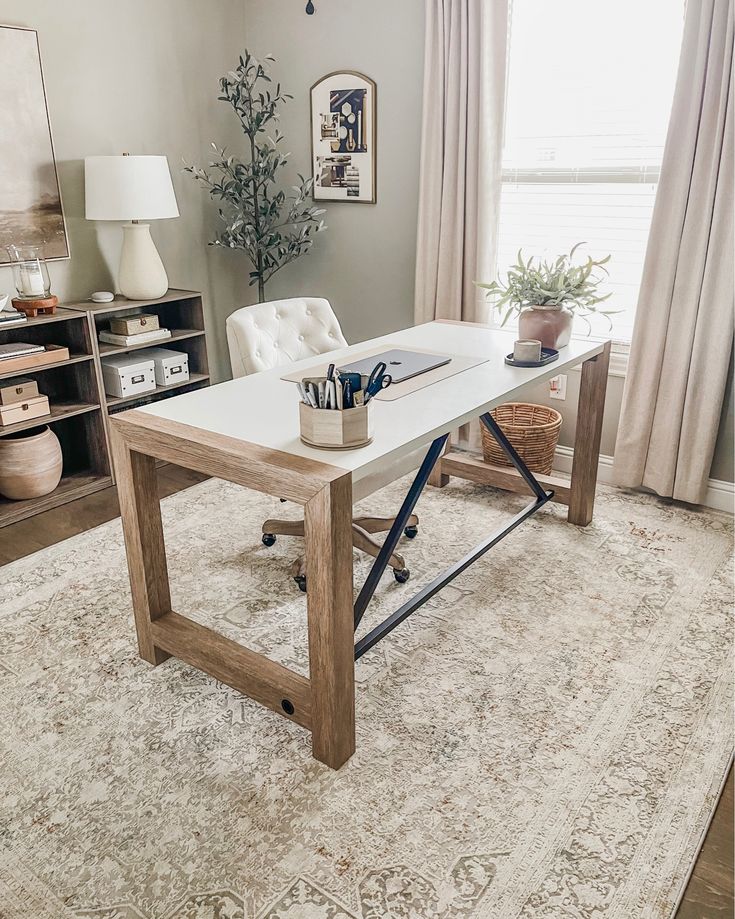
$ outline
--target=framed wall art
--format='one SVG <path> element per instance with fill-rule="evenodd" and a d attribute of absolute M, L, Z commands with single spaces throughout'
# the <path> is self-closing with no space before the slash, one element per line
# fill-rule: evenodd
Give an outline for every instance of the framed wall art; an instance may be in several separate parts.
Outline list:
<path fill-rule="evenodd" d="M 10 261 L 5 246 L 42 246 L 46 259 L 62 259 L 70 257 L 50 128 L 37 32 L 31 29 L 0 25 L 0 58 L 3 70 L 3 87 L 0 96 L 0 255 L 0 265 Z"/>
<path fill-rule="evenodd" d="M 342 201 L 360 203 L 376 203 L 376 83 L 362 74 L 351 71 L 329 73 L 311 87 L 311 116 L 312 166 L 314 182 L 313 195 L 315 201 Z"/>

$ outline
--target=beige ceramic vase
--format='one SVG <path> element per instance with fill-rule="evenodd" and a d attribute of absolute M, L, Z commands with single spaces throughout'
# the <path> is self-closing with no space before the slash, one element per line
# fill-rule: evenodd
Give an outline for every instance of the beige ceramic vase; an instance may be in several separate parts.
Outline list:
<path fill-rule="evenodd" d="M 519 315 L 519 338 L 523 340 L 528 339 L 540 340 L 543 348 L 550 348 L 558 350 L 570 342 L 573 320 L 573 313 L 565 308 L 557 306 L 535 306 L 524 309 Z"/>
<path fill-rule="evenodd" d="M 54 491 L 61 478 L 63 461 L 61 447 L 57 436 L 47 427 L 40 429 L 36 428 L 0 439 L 0 494 L 9 499 L 20 500 L 40 497 Z"/>

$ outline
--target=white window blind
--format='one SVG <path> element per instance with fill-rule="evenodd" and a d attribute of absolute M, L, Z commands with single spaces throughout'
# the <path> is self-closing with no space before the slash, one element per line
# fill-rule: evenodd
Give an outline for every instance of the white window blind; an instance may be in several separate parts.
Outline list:
<path fill-rule="evenodd" d="M 606 308 L 621 311 L 612 317 L 614 338 L 625 341 L 630 339 L 678 63 L 684 9 L 682 0 L 620 0 L 607 4 L 590 4 L 589 0 L 513 0 L 511 21 L 498 258 L 498 271 L 502 274 L 522 247 L 525 255 L 557 256 L 582 240 L 589 245 L 578 254 L 612 255 L 605 292 L 613 292 Z M 592 320 L 593 334 L 608 334 L 608 324 L 601 317 Z"/>

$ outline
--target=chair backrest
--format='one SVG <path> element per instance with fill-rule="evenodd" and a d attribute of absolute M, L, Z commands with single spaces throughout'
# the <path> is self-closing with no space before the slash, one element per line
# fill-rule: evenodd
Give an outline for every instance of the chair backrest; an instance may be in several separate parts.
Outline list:
<path fill-rule="evenodd" d="M 237 310 L 227 318 L 226 327 L 233 377 L 238 377 L 286 365 L 303 358 L 324 353 L 346 345 L 339 323 L 328 301 L 321 298 L 292 298 L 253 305 Z"/>

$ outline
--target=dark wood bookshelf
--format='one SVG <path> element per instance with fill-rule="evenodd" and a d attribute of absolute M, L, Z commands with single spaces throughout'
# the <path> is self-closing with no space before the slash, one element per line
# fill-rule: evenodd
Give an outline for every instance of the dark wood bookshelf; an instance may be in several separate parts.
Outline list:
<path fill-rule="evenodd" d="M 209 385 L 210 380 L 202 295 L 198 292 L 171 288 L 163 297 L 152 300 L 131 301 L 119 296 L 107 303 L 95 303 L 88 301 L 64 305 L 69 309 L 84 311 L 88 316 L 93 336 L 94 356 L 102 394 L 101 401 L 105 425 L 109 433 L 109 416 L 128 409 L 145 405 Z M 105 357 L 132 352 L 147 348 L 165 348 L 184 352 L 188 355 L 189 379 L 169 386 L 158 386 L 149 392 L 126 397 L 119 397 L 104 392 L 101 362 Z M 110 330 L 110 322 L 113 318 L 133 316 L 140 313 L 154 314 L 158 316 L 160 327 L 171 330 L 171 338 L 123 346 L 119 346 L 99 341 L 99 332 Z"/>
<path fill-rule="evenodd" d="M 35 368 L 4 373 L 0 362 L 0 381 L 20 377 L 37 380 L 40 393 L 49 396 L 50 414 L 0 428 L 0 439 L 23 431 L 48 425 L 58 436 L 62 447 L 64 466 L 61 482 L 53 492 L 38 499 L 14 501 L 0 497 L 0 528 L 111 486 L 114 480 L 109 443 L 109 415 L 203 387 L 210 384 L 202 295 L 194 291 L 173 289 L 157 300 L 132 301 L 119 297 L 104 304 L 82 301 L 65 304 L 51 316 L 39 316 L 17 325 L 0 329 L 0 342 L 23 342 L 64 345 L 69 349 L 69 359 Z M 105 393 L 101 367 L 102 357 L 130 352 L 149 347 L 170 348 L 188 353 L 190 376 L 187 381 L 168 386 L 158 386 L 150 392 L 123 399 Z M 171 329 L 171 339 L 121 347 L 99 342 L 99 332 L 109 328 L 111 318 L 143 312 L 158 314 L 160 326 Z"/>
<path fill-rule="evenodd" d="M 39 367 L 3 372 L 0 359 L 0 380 L 7 381 L 16 378 L 29 378 L 37 381 L 39 392 L 49 398 L 49 414 L 9 425 L 0 425 L 0 440 L 21 432 L 47 426 L 57 435 L 61 444 L 63 459 L 62 479 L 54 492 L 39 498 L 20 501 L 10 500 L 0 496 L 0 527 L 7 525 L 109 486 L 112 480 L 110 458 L 104 418 L 104 401 L 95 360 L 95 346 L 89 317 L 72 310 L 60 308 L 53 315 L 39 316 L 20 324 L 0 329 L 0 343 L 23 342 L 46 345 L 53 344 L 66 346 L 71 354 L 68 359 Z"/>

